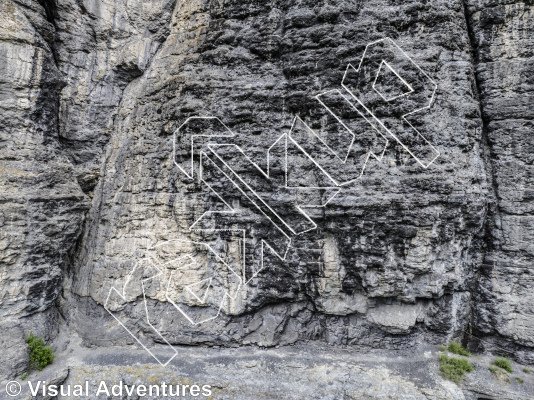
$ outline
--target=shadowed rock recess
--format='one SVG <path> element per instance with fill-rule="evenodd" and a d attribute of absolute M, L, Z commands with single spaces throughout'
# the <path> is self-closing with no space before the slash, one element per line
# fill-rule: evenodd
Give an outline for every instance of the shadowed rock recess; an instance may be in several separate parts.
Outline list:
<path fill-rule="evenodd" d="M 524 365 L 534 365 L 534 3 L 529 0 L 351 0 L 253 1 L 231 0 L 0 0 L 0 342 L 3 346 L 0 377 L 7 379 L 22 376 L 29 362 L 25 337 L 31 331 L 51 343 L 60 343 L 59 326 L 86 347 L 130 349 L 140 344 L 116 321 L 117 317 L 145 347 L 164 354 L 169 344 L 181 349 L 173 365 L 186 357 L 190 345 L 205 345 L 206 359 L 214 352 L 293 345 L 304 350 L 296 355 L 282 350 L 271 357 L 292 357 L 326 345 L 356 353 L 380 350 L 381 365 L 388 365 L 387 356 L 457 340 L 476 353 L 501 353 Z M 415 137 L 395 139 L 383 129 L 380 134 L 353 111 L 351 119 L 356 144 L 344 164 L 332 154 L 320 155 L 321 170 L 297 149 L 280 150 L 280 136 L 296 131 L 295 117 L 322 135 L 331 148 L 346 149 L 346 134 L 315 97 L 336 89 L 348 96 L 342 85 L 349 64 L 357 69 L 369 43 L 392 39 L 437 86 L 431 105 L 407 119 L 440 155 L 425 169 L 416 159 L 404 145 Z M 458 399 L 527 399 L 529 394 L 505 397 L 506 391 L 479 386 L 471 379 L 460 388 L 429 382 L 436 391 L 418 391 L 418 379 L 411 376 L 385 383 L 385 398 Z M 203 147 L 205 181 L 190 179 L 177 167 L 190 162 L 184 125 L 190 117 L 210 117 L 212 133 L 235 133 L 230 146 Z M 230 167 L 284 219 L 312 228 L 292 237 L 289 246 L 271 222 L 225 174 Z M 359 376 L 342 395 L 302 393 L 289 398 L 374 399 L 362 389 L 389 372 L 356 372 L 352 366 L 346 370 Z M 323 168 L 349 175 L 344 166 L 355 162 L 360 173 L 369 151 L 378 147 L 382 158 L 369 157 L 360 179 L 343 186 L 333 199 Z M 408 71 L 406 65 L 384 65 L 375 83 L 378 94 L 393 97 L 409 90 L 390 72 Z M 71 376 L 127 376 L 120 362 L 112 374 L 95 355 L 90 372 L 71 368 Z M 222 390 L 219 398 L 261 399 L 262 386 L 229 394 Z M 349 361 L 336 358 L 330 364 L 322 351 L 321 362 L 340 373 Z M 283 160 L 295 167 L 286 177 L 302 189 L 284 188 Z M 378 117 L 401 113 L 400 105 L 372 110 Z M 265 362 L 263 369 L 289 380 L 294 378 Z M 316 206 L 306 209 L 315 226 L 294 207 L 304 203 Z M 272 168 L 268 180 L 236 148 L 262 168 Z M 305 131 L 301 138 L 311 148 L 318 143 Z M 275 247 L 261 255 L 261 239 Z M 189 132 L 202 135 L 202 119 Z M 174 265 L 169 260 L 185 255 L 189 258 Z M 163 272 L 155 277 L 149 270 L 156 265 Z M 284 260 L 274 253 L 287 246 Z M 221 271 L 222 260 L 234 273 Z M 225 374 L 212 369 L 205 377 Z M 218 317 L 203 324 L 190 323 L 213 317 Z M 192 292 L 194 284 L 206 298 Z M 216 285 L 230 292 L 225 298 Z M 145 356 L 140 362 L 158 363 Z"/>

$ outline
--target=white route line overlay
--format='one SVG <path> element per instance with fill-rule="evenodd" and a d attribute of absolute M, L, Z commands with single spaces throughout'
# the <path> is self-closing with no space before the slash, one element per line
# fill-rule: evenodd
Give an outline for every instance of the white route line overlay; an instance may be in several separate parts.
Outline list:
<path fill-rule="evenodd" d="M 242 148 L 232 143 L 208 143 L 206 146 L 239 180 L 260 201 L 296 236 L 317 228 L 316 224 L 304 210 L 306 208 L 326 207 L 341 191 L 341 187 L 358 180 L 365 170 L 370 155 L 381 161 L 388 145 L 388 141 L 373 122 L 377 122 L 383 128 L 409 152 L 423 168 L 428 168 L 440 155 L 439 151 L 426 140 L 421 134 L 405 117 L 431 107 L 437 90 L 437 84 L 389 37 L 367 44 L 356 73 L 360 71 L 369 47 L 381 42 L 390 41 L 434 86 L 431 98 L 428 105 L 405 114 L 401 118 L 438 154 L 426 165 L 420 160 L 359 100 L 345 84 L 345 80 L 350 68 L 355 68 L 349 64 L 343 78 L 342 86 L 374 120 L 372 121 L 351 103 L 343 93 L 336 89 L 319 94 L 315 97 L 321 104 L 350 134 L 352 138 L 347 154 L 343 159 L 311 128 L 300 117 L 295 117 L 290 133 L 282 134 L 267 151 L 267 168 L 266 172 L 247 156 Z M 314 226 L 302 232 L 296 232 L 274 211 L 216 151 L 218 146 L 231 146 L 237 149 L 266 179 L 270 179 L 270 152 L 280 140 L 285 140 L 285 188 L 299 190 L 337 190 L 323 204 L 303 206 L 295 206 Z M 311 156 L 299 144 L 292 136 L 293 131 L 297 122 L 302 123 L 342 164 L 346 164 L 356 138 L 355 134 L 320 98 L 334 91 L 338 92 L 385 141 L 384 149 L 381 154 L 375 154 L 370 150 L 368 154 L 359 176 L 347 182 L 338 182 Z M 168 293 L 175 272 L 187 268 L 190 264 L 171 271 L 165 294 L 166 299 L 193 325 L 199 325 L 217 318 L 220 314 L 226 296 L 235 301 L 239 292 L 264 269 L 264 251 L 267 246 L 280 260 L 285 261 L 293 239 L 288 235 L 226 173 L 216 167 L 289 241 L 285 251 L 281 254 L 261 238 L 261 252 L 260 267 L 247 281 L 245 273 L 246 248 L 245 243 L 246 229 L 201 229 L 194 227 L 205 219 L 215 214 L 234 215 L 238 212 L 230 206 L 217 191 L 204 180 L 202 163 L 204 158 L 212 159 L 204 152 L 200 151 L 199 180 L 228 207 L 229 211 L 206 211 L 189 227 L 189 231 L 210 232 L 228 231 L 241 233 L 243 237 L 243 254 L 242 277 L 223 260 L 209 244 L 187 240 L 173 240 L 164 242 L 148 248 L 147 251 L 174 241 L 191 243 L 205 247 L 240 280 L 234 298 L 225 290 L 216 315 L 196 323 L 184 310 L 171 299 Z M 212 138 L 216 137 L 232 139 L 236 136 L 218 117 L 208 116 L 206 117 L 190 117 L 175 131 L 173 143 L 173 153 L 174 165 L 189 179 L 194 179 L 194 139 L 200 137 Z M 288 185 L 288 139 L 296 146 L 335 184 L 330 187 L 292 187 Z M 191 135 L 191 168 L 189 172 L 176 162 L 177 145 L 176 138 L 181 129 L 194 119 L 214 120 L 221 124 L 229 134 L 219 135 Z M 408 95 L 414 92 L 412 86 L 401 77 L 390 64 L 383 59 L 372 86 L 384 101 L 389 102 Z M 126 288 L 134 273 L 138 263 L 136 263 L 131 273 L 126 277 L 122 292 L 112 287 L 103 306 L 113 317 L 147 352 L 163 366 L 168 365 L 177 354 L 177 350 L 150 324 L 144 283 L 164 274 L 158 266 L 150 259 L 151 266 L 158 272 L 154 275 L 141 281 L 145 313 L 148 324 L 174 353 L 165 363 L 148 349 L 113 313 L 108 307 L 110 296 L 115 292 L 121 299 L 126 300 Z M 388 68 L 408 87 L 409 91 L 389 99 L 385 98 L 375 87 L 380 72 L 384 65 Z M 190 288 L 207 281 L 210 286 L 213 278 L 209 277 L 184 287 L 201 303 L 206 303 L 208 290 L 201 299 Z M 196 263 L 192 257 L 187 256 L 192 263 Z M 176 260 L 160 265 L 162 267 Z"/>
<path fill-rule="evenodd" d="M 126 277 L 122 292 L 120 292 L 114 287 L 111 288 L 105 302 L 104 307 L 108 312 L 134 339 L 141 347 L 145 350 L 162 366 L 167 366 L 178 353 L 178 352 L 161 334 L 150 322 L 145 293 L 145 282 L 153 279 L 163 273 L 156 266 L 152 266 L 159 271 L 156 275 L 142 280 L 143 300 L 147 322 L 154 331 L 166 344 L 174 354 L 164 362 L 159 358 L 136 337 L 123 323 L 108 307 L 108 303 L 114 291 L 121 299 L 126 300 L 126 287 L 132 277 L 134 272 L 137 267 L 138 263 L 136 263 L 131 273 Z"/>
<path fill-rule="evenodd" d="M 282 138 L 288 139 L 285 133 L 267 150 L 267 171 L 265 171 L 249 157 L 241 147 L 231 143 L 206 144 L 206 146 L 226 168 L 228 168 L 247 190 L 251 192 L 255 198 L 251 198 L 235 180 L 217 166 L 214 167 L 229 180 L 238 191 L 250 201 L 262 215 L 270 221 L 273 225 L 289 241 L 285 251 L 280 252 L 274 248 L 265 240 L 261 239 L 260 269 L 256 270 L 251 266 L 254 272 L 250 279 L 244 279 L 245 286 L 265 268 L 264 261 L 265 247 L 269 248 L 273 254 L 283 261 L 286 259 L 291 244 L 293 240 L 270 216 L 265 213 L 262 206 L 258 205 L 258 200 L 290 230 L 293 235 L 297 236 L 316 229 L 317 225 L 309 215 L 305 212 L 304 208 L 323 208 L 342 190 L 337 187 L 304 187 L 294 188 L 287 185 L 287 162 L 286 166 L 286 188 L 298 190 L 323 190 L 332 189 L 336 191 L 321 205 L 295 206 L 299 211 L 314 227 L 300 232 L 295 231 L 276 211 L 272 209 L 254 189 L 217 153 L 216 149 L 223 146 L 235 148 L 266 179 L 270 179 L 270 151 Z M 202 137 L 217 137 L 232 138 L 236 136 L 218 117 L 189 117 L 175 132 L 173 143 L 173 156 L 175 165 L 191 180 L 195 178 L 194 153 L 194 146 L 195 138 Z M 191 135 L 191 165 L 189 173 L 176 162 L 177 143 L 176 136 L 191 120 L 211 120 L 219 122 L 229 133 L 225 135 Z M 206 182 L 204 178 L 204 159 L 212 160 L 205 151 L 200 151 L 200 159 L 198 175 L 200 181 L 207 186 L 228 209 L 227 211 L 206 211 L 189 227 L 189 231 L 225 231 L 242 232 L 245 238 L 245 229 L 213 229 L 207 230 L 194 227 L 207 217 L 216 214 L 234 214 L 238 213 L 224 199 L 222 195 Z M 246 265 L 243 265 L 243 275 L 246 270 Z M 286 147 L 286 161 L 287 159 L 287 145 Z"/>
<path fill-rule="evenodd" d="M 435 98 L 438 86 L 432 78 L 421 69 L 419 65 L 390 38 L 387 37 L 368 44 L 365 49 L 357 70 L 350 64 L 348 65 L 343 78 L 342 85 L 346 91 L 350 93 L 353 97 L 374 119 L 384 129 L 424 168 L 427 169 L 442 154 L 405 118 L 409 116 L 430 108 Z M 383 122 L 372 113 L 353 93 L 344 83 L 350 68 L 355 69 L 356 72 L 360 72 L 367 53 L 369 49 L 369 47 L 387 41 L 389 42 L 394 46 L 431 82 L 434 88 L 433 89 L 431 98 L 427 105 L 405 114 L 401 116 L 401 119 L 413 128 L 425 143 L 435 151 L 436 155 L 431 161 L 426 164 L 419 160 L 407 146 L 389 129 L 385 126 Z M 388 64 L 383 59 L 380 68 L 384 62 L 411 90 L 411 91 L 400 96 L 395 97 L 389 100 L 385 99 L 381 93 L 375 89 L 375 85 L 373 82 L 373 89 L 386 101 L 392 101 L 399 97 L 405 96 L 413 92 L 413 88 Z M 378 73 L 375 81 L 378 77 Z"/>
<path fill-rule="evenodd" d="M 379 69 L 375 78 L 374 82 L 372 86 L 373 90 L 375 90 L 384 101 L 389 102 L 410 94 L 414 92 L 414 91 L 413 87 L 400 76 L 396 71 L 396 70 L 391 67 L 389 63 L 388 63 L 384 60 L 382 60 L 381 65 L 380 63 Z M 380 91 L 376 89 L 376 83 L 378 79 L 383 66 L 384 64 L 390 70 L 408 87 L 409 91 L 397 96 L 391 97 L 393 98 L 386 99 Z"/>

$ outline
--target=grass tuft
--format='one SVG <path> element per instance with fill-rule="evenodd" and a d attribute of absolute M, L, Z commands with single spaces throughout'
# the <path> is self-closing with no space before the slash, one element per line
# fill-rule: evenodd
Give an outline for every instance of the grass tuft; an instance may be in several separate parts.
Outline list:
<path fill-rule="evenodd" d="M 470 352 L 469 352 L 460 344 L 454 341 L 453 341 L 448 344 L 448 348 L 449 352 L 460 355 L 465 356 L 470 356 Z"/>
<path fill-rule="evenodd" d="M 519 377 L 517 377 L 515 378 L 517 382 L 521 384 L 525 382 Z"/>
<path fill-rule="evenodd" d="M 524 373 L 528 374 L 532 372 L 528 367 L 524 367 L 523 370 Z"/>
<path fill-rule="evenodd" d="M 456 383 L 460 382 L 464 377 L 466 372 L 470 372 L 474 370 L 473 366 L 466 358 L 461 358 L 449 357 L 445 355 L 441 355 L 439 359 L 441 364 L 440 371 L 443 377 L 452 381 Z"/>
<path fill-rule="evenodd" d="M 511 366 L 510 360 L 506 358 L 496 358 L 493 363 L 495 365 L 510 373 L 514 372 Z"/>

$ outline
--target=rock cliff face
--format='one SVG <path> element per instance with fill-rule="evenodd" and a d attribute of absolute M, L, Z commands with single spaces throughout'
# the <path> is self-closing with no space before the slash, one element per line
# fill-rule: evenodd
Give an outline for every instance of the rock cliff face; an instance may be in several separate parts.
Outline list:
<path fill-rule="evenodd" d="M 490 164 L 493 186 L 487 224 L 487 250 L 479 270 L 475 295 L 476 305 L 473 316 L 473 326 L 482 334 L 491 336 L 497 345 L 508 348 L 522 358 L 532 363 L 533 330 L 534 316 L 532 287 L 533 283 L 532 264 L 533 255 L 532 242 L 533 200 L 532 195 L 532 150 L 531 137 L 533 130 L 533 72 L 534 52 L 532 30 L 534 11 L 532 2 L 498 2 L 468 1 L 468 8 L 476 66 L 476 75 L 480 96 L 485 135 L 489 146 Z"/>
<path fill-rule="evenodd" d="M 59 95 L 66 83 L 54 60 L 53 42 L 55 27 L 47 20 L 44 8 L 35 2 L 20 3 L 3 0 L 0 6 L 0 89 L 1 93 L 0 168 L 0 205 L 1 321 L 1 339 L 10 362 L 2 364 L 0 368 L 4 375 L 23 370 L 27 359 L 23 333 L 31 329 L 49 339 L 54 334 L 54 305 L 60 292 L 69 252 L 79 235 L 80 228 L 90 204 L 76 180 L 74 167 L 62 147 L 58 127 Z"/>
<path fill-rule="evenodd" d="M 155 343 L 277 346 L 311 340 L 355 347 L 396 349 L 456 339 L 486 350 L 503 348 L 520 361 L 534 363 L 533 254 L 532 183 L 533 53 L 534 5 L 527 1 L 337 1 L 266 2 L 169 0 L 2 0 L 0 7 L 0 136 L 0 290 L 1 331 L 12 363 L 1 372 L 6 376 L 20 373 L 25 366 L 24 333 L 31 329 L 52 339 L 60 317 L 89 345 L 104 346 L 133 343 L 127 329 L 147 348 Z M 194 143 L 194 180 L 187 177 L 192 135 L 220 135 Z M 363 76 L 366 57 L 381 73 Z M 368 102 L 367 111 L 384 123 L 376 125 L 361 105 Z"/>

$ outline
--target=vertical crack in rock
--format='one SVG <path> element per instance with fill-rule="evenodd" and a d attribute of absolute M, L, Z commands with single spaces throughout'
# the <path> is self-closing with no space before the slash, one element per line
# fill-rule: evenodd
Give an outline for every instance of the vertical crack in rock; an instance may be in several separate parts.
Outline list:
<path fill-rule="evenodd" d="M 126 1 L 110 2 L 76 2 L 58 3 L 56 9 L 58 16 L 56 41 L 54 46 L 59 56 L 58 65 L 67 78 L 67 87 L 62 91 L 60 115 L 61 120 L 60 131 L 61 141 L 76 168 L 78 180 L 83 190 L 91 196 L 98 181 L 102 167 L 101 160 L 105 148 L 111 136 L 124 91 L 131 82 L 140 77 L 149 66 L 151 61 L 168 34 L 168 25 L 175 1 L 154 1 L 145 2 Z"/>
<path fill-rule="evenodd" d="M 55 19 L 57 15 L 57 8 L 56 1 L 54 0 L 38 0 L 42 7 L 44 8 L 46 15 L 47 20 L 52 24 L 54 24 Z"/>
<path fill-rule="evenodd" d="M 492 251 L 495 244 L 491 234 L 494 227 L 495 218 L 499 215 L 498 211 L 497 190 L 492 159 L 491 148 L 488 137 L 488 124 L 483 111 L 482 97 L 480 90 L 480 83 L 477 76 L 478 54 L 478 50 L 473 26 L 469 16 L 468 7 L 465 0 L 462 2 L 464 10 L 465 25 L 469 36 L 471 52 L 472 75 L 474 92 L 479 103 L 479 110 L 481 121 L 481 141 L 483 158 L 485 163 L 488 178 L 490 181 L 492 189 L 488 196 L 487 209 L 485 221 L 484 236 L 484 243 L 482 264 L 477 267 L 476 273 L 472 289 L 474 291 L 478 290 L 477 284 L 480 280 L 481 270 L 484 268 L 488 254 Z M 478 333 L 473 325 L 473 320 L 475 315 L 475 311 L 478 305 L 473 295 L 470 300 L 470 320 L 462 341 L 464 345 L 478 342 Z"/>
<path fill-rule="evenodd" d="M 480 269 L 474 296 L 473 330 L 485 340 L 479 343 L 481 347 L 500 351 L 507 355 L 526 362 L 533 362 L 532 349 L 534 345 L 534 320 L 531 307 L 534 282 L 530 271 L 534 256 L 532 249 L 534 212 L 531 193 L 532 179 L 532 149 L 530 145 L 533 127 L 532 120 L 532 93 L 534 89 L 529 79 L 534 61 L 532 27 L 534 19 L 534 4 L 529 1 L 489 1 L 465 0 L 465 6 L 475 60 L 475 72 L 480 99 L 484 131 L 489 151 L 493 185 L 492 205 L 488 214 L 485 258 Z"/>
<path fill-rule="evenodd" d="M 58 138 L 58 99 L 65 82 L 57 67 L 51 47 L 54 35 L 54 26 L 47 20 L 45 11 L 37 1 L 17 1 L 7 0 L 0 3 L 0 107 L 2 122 L 0 133 L 0 230 L 1 249 L 0 256 L 0 326 L 3 346 L 6 350 L 0 372 L 2 376 L 20 376 L 27 362 L 27 352 L 24 338 L 30 330 L 50 341 L 58 332 L 55 303 L 60 292 L 64 269 L 70 252 L 79 234 L 84 215 L 88 208 L 87 200 L 76 181 L 72 166 L 61 149 Z"/>

